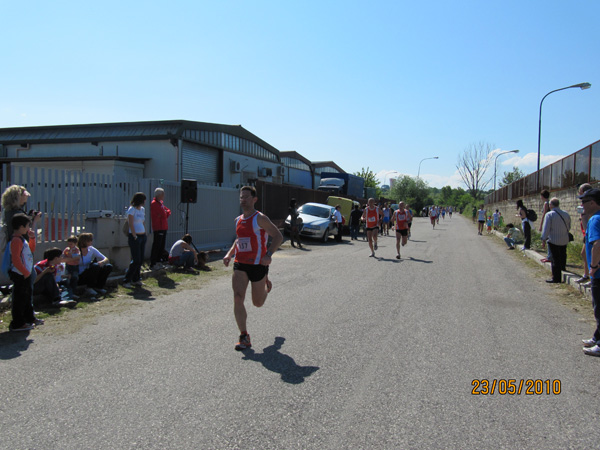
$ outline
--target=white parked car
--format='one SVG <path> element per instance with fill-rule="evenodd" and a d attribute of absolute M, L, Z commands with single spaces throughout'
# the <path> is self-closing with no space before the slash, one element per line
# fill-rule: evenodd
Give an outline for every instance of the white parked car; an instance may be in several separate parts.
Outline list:
<path fill-rule="evenodd" d="M 337 235 L 337 227 L 333 215 L 335 211 L 335 207 L 326 204 L 316 203 L 306 203 L 299 208 L 299 217 L 302 221 L 300 236 L 315 238 L 319 239 L 323 242 L 327 242 L 330 235 Z M 289 233 L 291 227 L 290 225 L 291 217 L 287 216 L 285 223 L 285 231 Z"/>

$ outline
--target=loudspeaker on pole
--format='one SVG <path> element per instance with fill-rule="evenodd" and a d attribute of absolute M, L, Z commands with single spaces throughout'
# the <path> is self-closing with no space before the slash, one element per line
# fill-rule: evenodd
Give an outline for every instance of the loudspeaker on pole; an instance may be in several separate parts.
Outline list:
<path fill-rule="evenodd" d="M 183 179 L 181 183 L 181 203 L 197 203 L 197 181 L 189 179 Z"/>

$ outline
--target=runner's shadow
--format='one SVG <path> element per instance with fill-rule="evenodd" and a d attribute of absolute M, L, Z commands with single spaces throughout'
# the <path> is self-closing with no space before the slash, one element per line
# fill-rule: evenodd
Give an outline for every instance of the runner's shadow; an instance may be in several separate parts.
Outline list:
<path fill-rule="evenodd" d="M 425 243 L 428 241 L 423 241 L 410 239 L 409 242 L 421 243 Z"/>
<path fill-rule="evenodd" d="M 30 338 L 30 332 L 6 332 L 4 333 L 0 333 L 0 360 L 7 360 L 16 358 L 22 355 L 24 351 L 28 350 L 29 346 L 33 343 L 33 339 Z"/>
<path fill-rule="evenodd" d="M 418 259 L 411 257 L 407 258 L 412 261 L 424 263 L 429 264 L 434 262 L 432 261 Z"/>
<path fill-rule="evenodd" d="M 399 260 L 395 258 L 394 259 L 388 258 L 379 257 L 375 257 L 376 260 L 379 261 L 389 262 L 398 263 L 402 262 L 402 260 Z"/>
<path fill-rule="evenodd" d="M 276 337 L 274 344 L 263 349 L 263 354 L 258 354 L 252 349 L 245 350 L 243 360 L 250 360 L 259 362 L 267 369 L 273 372 L 281 374 L 282 381 L 292 384 L 299 384 L 305 381 L 305 378 L 311 375 L 319 369 L 319 367 L 307 366 L 301 366 L 297 365 L 293 358 L 280 352 L 280 350 L 285 340 L 283 337 Z"/>

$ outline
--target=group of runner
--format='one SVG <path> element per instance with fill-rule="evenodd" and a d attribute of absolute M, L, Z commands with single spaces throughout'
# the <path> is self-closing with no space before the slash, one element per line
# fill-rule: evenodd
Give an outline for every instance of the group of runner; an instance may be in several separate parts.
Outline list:
<path fill-rule="evenodd" d="M 222 261 L 226 267 L 233 261 L 232 285 L 234 297 L 234 315 L 240 334 L 239 340 L 235 345 L 235 350 L 242 351 L 252 347 L 247 327 L 247 312 L 244 304 L 248 285 L 251 284 L 252 303 L 257 307 L 263 306 L 272 287 L 268 274 L 273 255 L 283 242 L 283 235 L 267 216 L 254 208 L 258 199 L 255 187 L 245 186 L 240 189 L 240 206 L 243 213 L 235 219 L 236 239 Z M 370 250 L 370 257 L 375 257 L 381 222 L 395 230 L 396 240 L 397 259 L 401 259 L 401 248 L 407 244 L 413 219 L 412 212 L 404 202 L 400 202 L 395 211 L 385 206 L 381 207 L 377 205 L 375 199 L 370 198 L 362 214 Z M 384 222 L 386 209 L 389 220 Z M 270 236 L 271 242 L 267 244 Z"/>
<path fill-rule="evenodd" d="M 400 202 L 396 211 L 388 209 L 386 204 L 382 207 L 376 205 L 375 199 L 370 198 L 366 207 L 363 211 L 362 219 L 365 224 L 365 231 L 370 250 L 370 257 L 375 257 L 375 251 L 378 249 L 377 244 L 377 239 L 380 232 L 380 224 L 384 224 L 383 227 L 388 230 L 392 227 L 396 232 L 396 239 L 397 259 L 401 259 L 400 247 L 406 245 L 409 236 L 413 218 L 412 213 L 405 202 Z M 387 216 L 388 220 L 386 221 L 385 211 L 387 211 Z"/>
<path fill-rule="evenodd" d="M 444 221 L 447 213 L 451 219 L 452 217 L 453 208 L 451 206 L 447 207 L 434 205 L 429 208 L 429 215 L 432 226 L 434 229 L 436 224 L 439 224 L 440 215 Z"/>

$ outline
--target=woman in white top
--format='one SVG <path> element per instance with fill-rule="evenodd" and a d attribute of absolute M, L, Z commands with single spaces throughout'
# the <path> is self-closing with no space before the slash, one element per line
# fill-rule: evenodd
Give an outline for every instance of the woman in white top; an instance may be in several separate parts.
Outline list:
<path fill-rule="evenodd" d="M 78 236 L 77 245 L 80 251 L 79 272 L 78 284 L 87 286 L 88 288 L 86 292 L 91 295 L 106 294 L 105 286 L 107 279 L 113 268 L 108 258 L 92 246 L 93 242 L 93 233 L 82 233 Z"/>
<path fill-rule="evenodd" d="M 147 239 L 145 225 L 145 210 L 144 206 L 146 199 L 146 194 L 139 192 L 132 196 L 131 205 L 127 211 L 127 217 L 129 226 L 128 241 L 131 252 L 131 262 L 127 272 L 123 281 L 123 286 L 129 288 L 133 287 L 133 285 L 142 286 L 141 275 L 141 269 L 144 259 L 145 248 Z"/>

